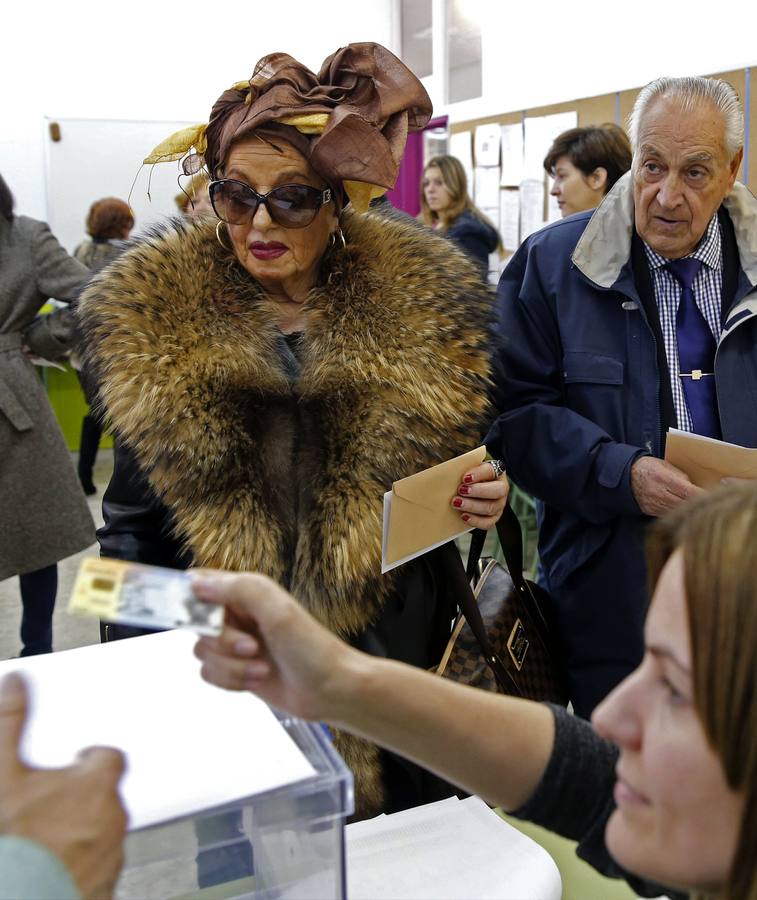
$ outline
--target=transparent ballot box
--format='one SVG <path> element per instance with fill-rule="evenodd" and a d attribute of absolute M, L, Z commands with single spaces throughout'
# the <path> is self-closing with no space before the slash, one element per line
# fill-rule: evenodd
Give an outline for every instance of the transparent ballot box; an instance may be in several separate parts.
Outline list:
<path fill-rule="evenodd" d="M 30 713 L 21 747 L 21 759 L 35 766 L 68 766 L 85 746 L 111 746 L 123 751 L 126 767 L 118 788 L 129 819 L 125 867 L 115 893 L 118 900 L 197 897 L 203 900 L 238 897 L 337 900 L 345 895 L 344 820 L 353 810 L 352 777 L 322 726 L 278 714 L 250 692 L 224 691 L 203 681 L 194 651 L 197 636 L 185 629 L 170 631 L 0 663 L 0 676 L 13 669 L 26 678 L 30 694 Z"/>
<path fill-rule="evenodd" d="M 304 780 L 219 807 L 129 833 L 126 844 L 126 863 L 115 894 L 117 900 L 147 900 L 151 898 L 213 900 L 227 898 L 340 900 L 346 896 L 344 822 L 353 810 L 353 778 L 321 726 L 292 718 L 279 717 L 283 727 L 313 767 L 315 775 Z"/>

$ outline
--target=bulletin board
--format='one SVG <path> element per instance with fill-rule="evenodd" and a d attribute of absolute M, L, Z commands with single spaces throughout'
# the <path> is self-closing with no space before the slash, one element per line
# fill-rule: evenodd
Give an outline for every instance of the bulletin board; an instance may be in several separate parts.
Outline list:
<path fill-rule="evenodd" d="M 568 101 L 466 121 L 450 123 L 450 135 L 470 132 L 474 142 L 477 129 L 496 125 L 503 126 L 521 124 L 526 135 L 529 119 L 550 117 L 574 112 L 576 126 L 599 125 L 610 122 L 625 126 L 639 90 L 635 89 Z M 710 74 L 730 83 L 738 93 L 745 111 L 744 160 L 738 177 L 753 193 L 757 191 L 757 103 L 752 101 L 752 89 L 757 87 L 757 77 L 751 77 L 753 71 L 749 68 Z M 520 240 L 524 239 L 523 221 L 525 204 L 529 188 L 533 201 L 534 180 L 532 171 L 530 183 L 521 183 L 519 190 L 521 198 L 520 229 Z M 544 223 L 554 220 L 554 209 L 550 209 L 547 178 L 545 174 L 544 180 L 542 217 Z M 518 248 L 505 240 L 506 250 L 510 253 Z M 475 152 L 473 163 L 475 172 Z M 502 191 L 507 190 L 503 184 Z"/>

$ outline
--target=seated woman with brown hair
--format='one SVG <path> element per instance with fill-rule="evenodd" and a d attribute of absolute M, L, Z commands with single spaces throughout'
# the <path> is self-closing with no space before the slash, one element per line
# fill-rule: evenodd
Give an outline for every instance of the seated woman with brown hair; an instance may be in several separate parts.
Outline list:
<path fill-rule="evenodd" d="M 544 168 L 553 181 L 550 193 L 556 198 L 563 217 L 579 212 L 595 208 L 620 177 L 630 169 L 632 157 L 630 142 L 624 130 L 615 124 L 608 123 L 601 126 L 589 126 L 570 129 L 557 136 L 543 162 Z"/>
<path fill-rule="evenodd" d="M 641 665 L 594 710 L 593 726 L 563 709 L 477 690 L 393 662 L 366 657 L 322 629 L 276 585 L 261 576 L 198 572 L 193 591 L 208 601 L 226 604 L 228 624 L 219 638 L 201 638 L 196 647 L 206 680 L 228 689 L 252 691 L 276 707 L 302 717 L 329 722 L 393 749 L 493 803 L 579 842 L 577 854 L 608 876 L 625 878 L 637 893 L 648 897 L 687 891 L 722 900 L 753 900 L 757 895 L 757 546 L 757 483 L 721 488 L 682 505 L 650 526 L 648 549 L 650 577 L 656 584 L 645 627 L 646 652 Z"/>
<path fill-rule="evenodd" d="M 99 537 L 103 555 L 176 567 L 194 565 L 260 570 L 282 583 L 328 628 L 369 652 L 429 668 L 441 659 L 456 608 L 445 567 L 461 564 L 454 545 L 446 545 L 383 576 L 381 572 L 383 494 L 397 480 L 478 446 L 489 415 L 491 304 L 475 267 L 441 238 L 406 222 L 366 211 L 370 200 L 394 184 L 407 130 L 422 129 L 432 112 L 428 96 L 415 76 L 393 55 L 377 44 L 353 44 L 328 57 L 317 75 L 284 53 L 262 58 L 250 78 L 221 93 L 206 124 L 185 130 L 165 141 L 146 161 L 178 159 L 195 147 L 186 169 L 195 172 L 200 156 L 211 176 L 210 195 L 218 220 L 172 221 L 128 251 L 84 294 L 79 311 L 104 407 L 117 435 L 114 474 L 105 496 Z M 443 790 L 430 775 L 353 738 L 337 734 L 337 745 L 356 774 L 359 812 L 364 815 L 424 802 Z M 460 529 L 491 526 L 503 509 L 508 485 L 491 464 L 474 468 L 447 502 L 460 514 Z"/>

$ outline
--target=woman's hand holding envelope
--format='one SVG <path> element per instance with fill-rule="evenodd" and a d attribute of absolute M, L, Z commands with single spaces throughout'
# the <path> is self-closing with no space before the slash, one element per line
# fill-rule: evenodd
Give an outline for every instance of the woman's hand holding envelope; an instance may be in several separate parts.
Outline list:
<path fill-rule="evenodd" d="M 505 474 L 497 477 L 494 467 L 487 461 L 467 471 L 458 488 L 456 496 L 451 499 L 451 504 L 459 514 L 467 526 L 485 529 L 489 529 L 495 525 L 504 510 L 509 492 L 509 483 Z"/>

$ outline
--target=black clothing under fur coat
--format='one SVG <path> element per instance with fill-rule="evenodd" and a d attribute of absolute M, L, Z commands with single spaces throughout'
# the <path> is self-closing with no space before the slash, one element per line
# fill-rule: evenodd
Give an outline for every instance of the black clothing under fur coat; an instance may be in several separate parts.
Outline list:
<path fill-rule="evenodd" d="M 430 668 L 441 657 L 454 607 L 431 556 L 380 575 L 383 495 L 394 481 L 478 446 L 488 417 L 491 301 L 474 266 L 444 239 L 407 222 L 367 214 L 341 216 L 347 246 L 326 252 L 318 282 L 305 301 L 309 324 L 296 350 L 299 372 L 292 376 L 275 318 L 275 306 L 233 255 L 218 244 L 212 224 L 173 221 L 136 244 L 90 284 L 79 305 L 90 363 L 98 380 L 103 405 L 117 435 L 116 473 L 104 499 L 105 526 L 99 535 L 105 555 L 167 565 L 193 565 L 264 572 L 285 585 L 322 623 L 363 648 Z M 396 785 L 382 785 L 376 747 L 339 733 L 336 744 L 356 777 L 358 811 L 365 815 L 426 800 L 422 797 L 397 798 Z"/>

